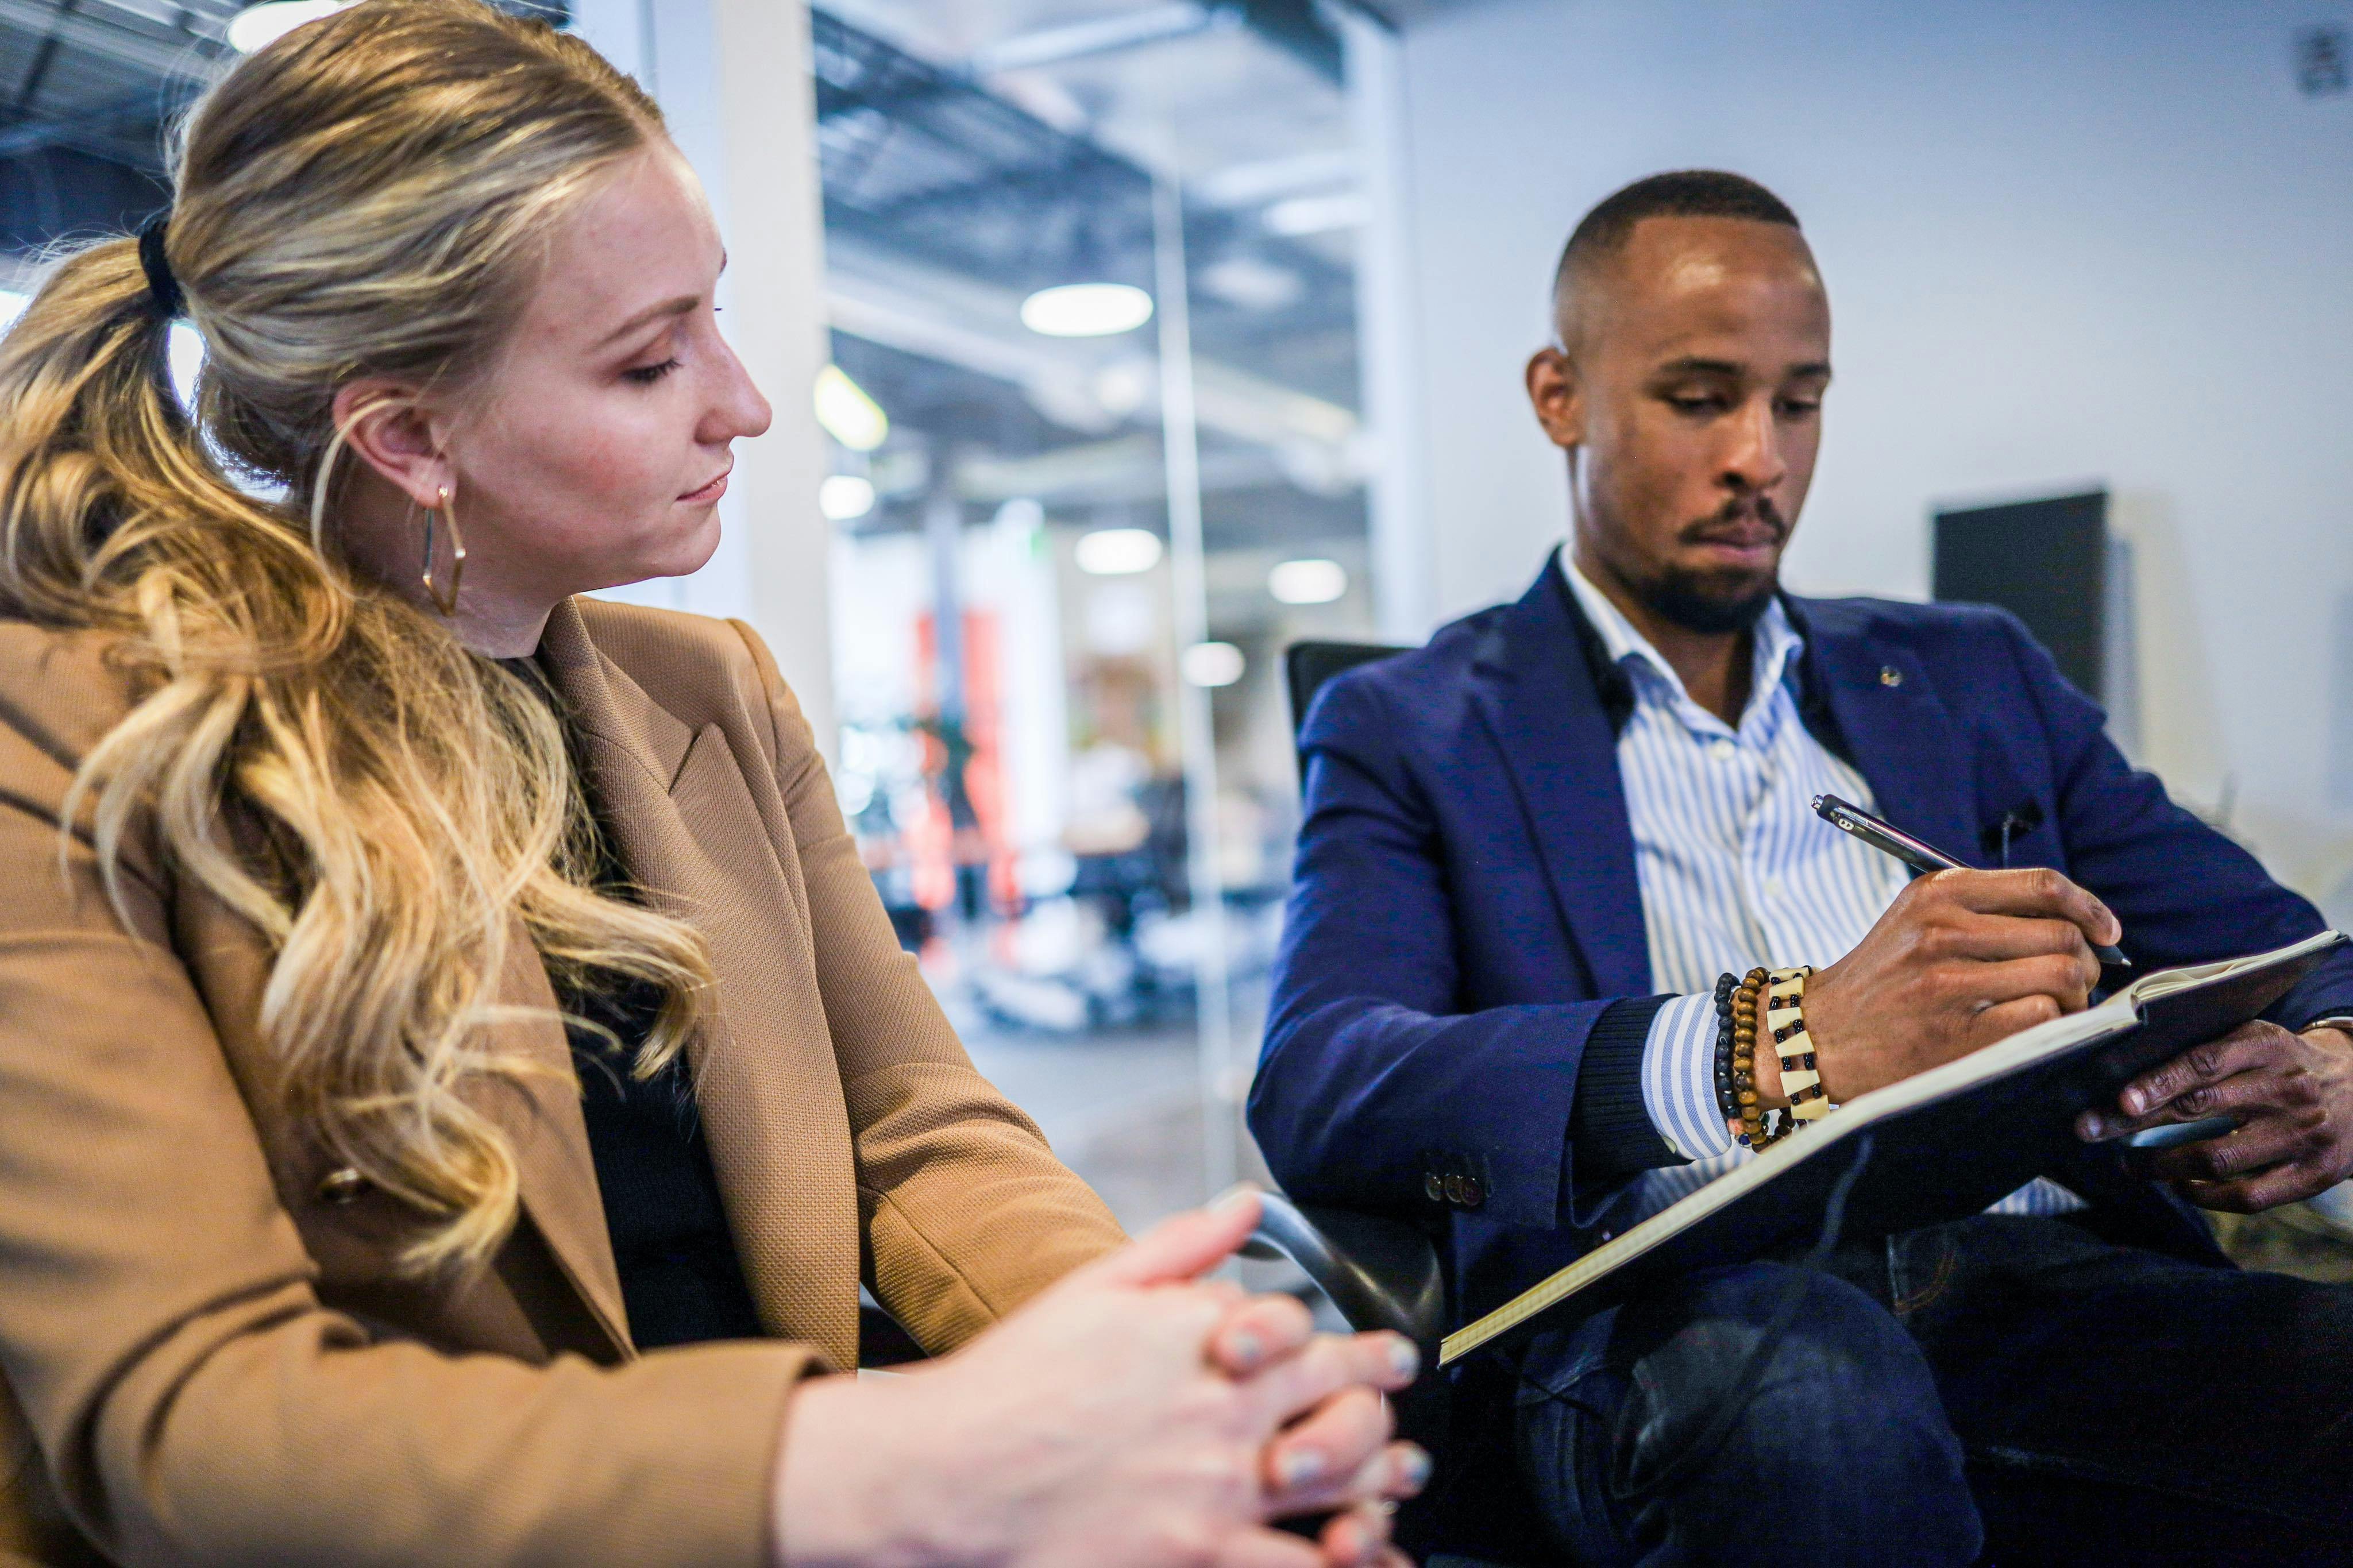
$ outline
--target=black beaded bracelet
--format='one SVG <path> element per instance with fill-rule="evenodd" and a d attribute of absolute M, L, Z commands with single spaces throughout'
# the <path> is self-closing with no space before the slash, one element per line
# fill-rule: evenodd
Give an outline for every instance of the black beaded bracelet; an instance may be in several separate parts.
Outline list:
<path fill-rule="evenodd" d="M 1734 1052 L 1734 1025 L 1733 998 L 1739 984 L 1737 977 L 1726 973 L 1719 977 L 1714 991 L 1718 1022 L 1714 1061 L 1714 1074 L 1720 1111 L 1725 1117 L 1728 1127 L 1736 1127 L 1741 1120 L 1733 1065 Z"/>

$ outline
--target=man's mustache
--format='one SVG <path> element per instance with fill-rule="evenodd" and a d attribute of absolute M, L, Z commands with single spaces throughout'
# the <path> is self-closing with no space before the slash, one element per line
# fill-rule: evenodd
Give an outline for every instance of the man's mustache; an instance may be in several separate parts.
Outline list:
<path fill-rule="evenodd" d="M 1680 534 L 1682 543 L 1700 543 L 1740 530 L 1742 524 L 1751 519 L 1769 528 L 1777 543 L 1787 539 L 1790 528 L 1769 496 L 1757 495 L 1731 499 L 1714 515 L 1687 525 Z"/>

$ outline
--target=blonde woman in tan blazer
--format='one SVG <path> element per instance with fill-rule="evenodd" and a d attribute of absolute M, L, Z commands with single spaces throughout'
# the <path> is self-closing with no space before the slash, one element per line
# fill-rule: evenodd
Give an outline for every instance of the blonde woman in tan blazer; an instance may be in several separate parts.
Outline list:
<path fill-rule="evenodd" d="M 1389 1437 L 1378 1393 L 1411 1376 L 1411 1347 L 1386 1336 L 1313 1337 L 1299 1307 L 1198 1282 L 1250 1226 L 1247 1195 L 1126 1245 L 1103 1206 L 972 1068 L 875 901 L 794 698 L 748 628 L 577 597 L 707 559 L 732 447 L 769 416 L 716 328 L 717 231 L 649 101 L 579 44 L 466 0 L 368 0 L 243 62 L 194 114 L 167 218 L 61 260 L 0 353 L 0 1558 L 38 1563 L 1208 1565 L 1268 1568 L 1394 1561 L 1381 1505 L 1419 1484 L 1427 1459 Z M 937 1359 L 899 1380 L 855 1379 L 860 1278 Z M 183 313 L 205 334 L 209 358 L 193 423 L 164 381 L 166 328 Z M 1312 1541 L 1267 1528 L 1303 1512 L 1335 1516 Z"/>

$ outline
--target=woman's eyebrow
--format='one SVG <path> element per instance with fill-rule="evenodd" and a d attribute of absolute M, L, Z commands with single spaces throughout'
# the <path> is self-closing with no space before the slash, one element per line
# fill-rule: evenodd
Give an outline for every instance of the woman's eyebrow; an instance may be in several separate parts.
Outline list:
<path fill-rule="evenodd" d="M 692 310 L 701 303 L 702 295 L 690 295 L 667 300 L 637 313 L 605 336 L 596 346 L 603 347 L 638 330 L 661 317 L 683 315 Z"/>

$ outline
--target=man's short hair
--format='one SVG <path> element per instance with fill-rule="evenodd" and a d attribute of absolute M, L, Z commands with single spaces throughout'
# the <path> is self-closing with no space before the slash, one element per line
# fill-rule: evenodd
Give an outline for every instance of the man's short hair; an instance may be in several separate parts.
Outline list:
<path fill-rule="evenodd" d="M 1622 250 L 1636 224 L 1646 218 L 1660 216 L 1723 217 L 1748 219 L 1801 228 L 1797 216 L 1788 205 L 1761 184 L 1741 174 L 1714 170 L 1684 170 L 1654 174 L 1630 184 L 1599 203 L 1577 223 L 1562 253 L 1554 277 L 1553 301 L 1556 320 L 1566 311 L 1569 289 L 1576 275 Z"/>

